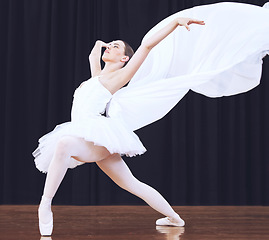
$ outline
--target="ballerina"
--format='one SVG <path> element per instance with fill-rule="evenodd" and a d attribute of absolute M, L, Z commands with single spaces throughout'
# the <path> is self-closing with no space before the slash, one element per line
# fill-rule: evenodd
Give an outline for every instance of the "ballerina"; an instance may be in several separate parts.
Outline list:
<path fill-rule="evenodd" d="M 48 236 L 52 234 L 53 226 L 53 215 L 51 209 L 51 202 L 68 168 L 75 162 L 75 165 L 86 163 L 94 162 L 117 184 L 122 188 L 141 198 L 153 208 L 167 217 L 162 219 L 157 220 L 156 224 L 161 225 L 184 226 L 184 222 L 163 197 L 153 188 L 141 182 L 135 178 L 121 157 L 122 154 L 133 156 L 145 152 L 145 149 L 139 139 L 127 125 L 118 118 L 112 118 L 106 117 L 100 114 L 105 110 L 107 104 L 118 90 L 128 83 L 137 71 L 153 47 L 155 46 L 179 26 L 183 26 L 190 30 L 189 24 L 197 24 L 204 25 L 203 21 L 187 18 L 177 18 L 155 34 L 146 41 L 145 40 L 134 54 L 130 46 L 126 43 L 120 40 L 114 41 L 107 44 L 101 41 L 97 41 L 89 56 L 92 78 L 82 83 L 75 91 L 71 117 L 71 122 L 60 125 L 52 132 L 41 138 L 39 147 L 34 153 L 37 168 L 47 173 L 43 194 L 38 211 L 40 232 L 42 236 Z M 101 50 L 104 46 L 106 49 L 101 59 L 106 63 L 102 70 L 100 63 Z M 47 147 L 53 149 L 53 155 L 46 156 L 46 151 Z M 43 159 L 51 156 L 51 160 L 44 163 Z M 47 164 L 45 168 L 43 164 Z"/>
<path fill-rule="evenodd" d="M 133 54 L 129 45 L 120 40 L 107 43 L 97 41 L 90 55 L 92 78 L 82 83 L 75 91 L 71 115 L 71 122 L 60 124 L 51 132 L 41 138 L 37 149 L 33 154 L 35 158 L 36 167 L 43 172 L 47 172 L 47 176 L 43 194 L 39 208 L 39 224 L 41 235 L 51 235 L 53 226 L 53 216 L 51 210 L 51 202 L 68 168 L 72 168 L 87 162 L 95 162 L 116 184 L 144 200 L 148 204 L 166 217 L 156 221 L 156 225 L 183 226 L 185 223 L 164 198 L 154 189 L 136 179 L 122 159 L 121 155 L 133 156 L 144 153 L 146 149 L 133 131 L 149 124 L 163 117 L 190 89 L 210 97 L 226 96 L 240 93 L 250 90 L 259 84 L 262 67 L 262 60 L 269 50 L 269 9 L 247 4 L 231 3 L 220 3 L 200 6 L 185 10 L 168 17 L 152 28 L 144 38 L 138 50 Z M 105 62 L 105 66 L 102 70 L 100 64 L 101 50 L 104 46 L 106 50 L 101 58 Z M 177 26 L 183 26 L 190 30 L 190 23 L 192 31 L 183 30 Z M 129 82 L 128 87 L 124 87 Z M 101 115 L 105 112 L 106 116 Z"/>

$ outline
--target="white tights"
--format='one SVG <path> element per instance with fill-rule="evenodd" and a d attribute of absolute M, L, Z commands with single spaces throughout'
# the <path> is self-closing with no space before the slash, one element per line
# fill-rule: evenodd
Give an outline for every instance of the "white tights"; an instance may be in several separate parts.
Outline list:
<path fill-rule="evenodd" d="M 96 162 L 99 167 L 118 185 L 122 188 L 139 197 L 154 209 L 162 214 L 171 218 L 177 221 L 179 218 L 178 214 L 174 211 L 167 201 L 153 188 L 141 182 L 135 178 L 126 164 L 122 159 L 119 154 L 115 154 L 111 155 L 105 148 L 96 146 L 91 143 L 79 138 L 67 136 L 60 140 L 57 146 L 51 163 L 49 167 L 45 184 L 43 196 L 41 203 L 46 201 L 48 203 L 54 196 L 68 168 L 68 164 L 71 157 L 84 162 Z"/>

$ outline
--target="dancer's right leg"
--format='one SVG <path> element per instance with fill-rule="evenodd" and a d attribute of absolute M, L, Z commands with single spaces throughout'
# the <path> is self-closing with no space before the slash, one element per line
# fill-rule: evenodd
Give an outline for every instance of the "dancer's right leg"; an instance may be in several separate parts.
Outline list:
<path fill-rule="evenodd" d="M 49 167 L 46 179 L 42 198 L 39 207 L 38 211 L 39 223 L 39 229 L 42 236 L 52 235 L 53 225 L 53 215 L 51 209 L 51 203 L 54 196 L 67 171 L 70 159 L 70 156 L 63 150 L 65 149 L 63 141 L 59 141 L 57 145 L 51 162 Z"/>
<path fill-rule="evenodd" d="M 106 148 L 94 145 L 92 142 L 88 142 L 81 138 L 74 137 L 70 136 L 65 136 L 59 140 L 54 153 L 53 158 L 51 162 L 49 167 L 45 184 L 43 196 L 47 198 L 52 199 L 55 194 L 67 171 L 71 157 L 80 161 L 85 162 L 95 162 L 105 158 L 111 154 L 106 150 Z"/>
<path fill-rule="evenodd" d="M 71 157 L 83 162 L 94 162 L 102 159 L 107 157 L 110 153 L 103 147 L 94 146 L 94 144 L 90 142 L 86 142 L 85 139 L 68 136 L 61 138 L 57 145 L 51 162 L 48 171 L 46 179 L 45 184 L 43 195 L 40 204 L 38 214 L 39 212 L 39 223 L 41 235 L 51 235 L 52 231 L 52 224 L 53 218 L 51 210 L 51 202 L 65 175 L 67 171 Z"/>

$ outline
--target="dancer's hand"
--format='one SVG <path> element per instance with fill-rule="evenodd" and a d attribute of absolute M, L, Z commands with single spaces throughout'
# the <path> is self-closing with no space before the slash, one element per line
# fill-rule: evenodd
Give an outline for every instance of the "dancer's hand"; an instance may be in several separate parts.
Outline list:
<path fill-rule="evenodd" d="M 194 24 L 205 25 L 204 21 L 199 20 L 190 18 L 184 18 L 180 17 L 176 19 L 177 22 L 179 26 L 183 26 L 186 27 L 187 30 L 190 31 L 190 27 L 189 26 L 190 24 Z"/>
<path fill-rule="evenodd" d="M 97 40 L 96 43 L 98 46 L 102 47 L 106 47 L 109 45 L 101 40 Z"/>

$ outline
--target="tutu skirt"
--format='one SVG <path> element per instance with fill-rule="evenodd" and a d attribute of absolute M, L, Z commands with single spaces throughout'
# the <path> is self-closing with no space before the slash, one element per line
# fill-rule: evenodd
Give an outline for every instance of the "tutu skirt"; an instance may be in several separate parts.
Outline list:
<path fill-rule="evenodd" d="M 109 118 L 102 116 L 94 116 L 84 121 L 82 119 L 78 122 L 67 122 L 56 126 L 54 130 L 45 135 L 39 139 L 39 146 L 33 153 L 35 160 L 36 167 L 42 172 L 47 172 L 59 139 L 64 136 L 70 136 L 79 137 L 91 142 L 99 146 L 104 146 L 111 154 L 116 153 L 132 157 L 133 156 L 143 154 L 146 150 L 136 134 L 131 131 L 126 124 L 119 119 L 115 118 Z M 84 163 L 71 158 L 69 164 L 69 168 L 73 168 Z"/>

